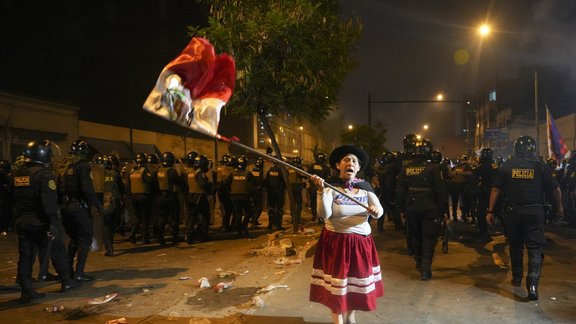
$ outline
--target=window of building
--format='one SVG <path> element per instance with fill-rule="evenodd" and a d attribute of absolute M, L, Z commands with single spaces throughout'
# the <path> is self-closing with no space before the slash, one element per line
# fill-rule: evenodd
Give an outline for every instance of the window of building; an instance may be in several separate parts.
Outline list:
<path fill-rule="evenodd" d="M 488 94 L 488 101 L 491 102 L 495 102 L 496 100 L 496 90 L 490 90 Z"/>

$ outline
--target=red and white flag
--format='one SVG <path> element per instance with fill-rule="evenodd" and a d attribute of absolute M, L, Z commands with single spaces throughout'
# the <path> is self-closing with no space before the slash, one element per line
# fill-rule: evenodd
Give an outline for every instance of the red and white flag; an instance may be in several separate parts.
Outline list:
<path fill-rule="evenodd" d="M 216 137 L 220 118 L 220 110 L 228 101 L 233 93 L 235 82 L 235 63 L 233 58 L 226 54 L 216 55 L 214 48 L 205 38 L 194 37 L 178 57 L 169 63 L 161 72 L 156 84 L 143 105 L 143 109 L 157 115 L 181 125 L 209 136 Z"/>

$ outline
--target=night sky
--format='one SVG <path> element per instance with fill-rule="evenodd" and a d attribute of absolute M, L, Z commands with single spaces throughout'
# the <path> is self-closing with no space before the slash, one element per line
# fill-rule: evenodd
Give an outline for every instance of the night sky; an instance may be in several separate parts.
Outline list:
<path fill-rule="evenodd" d="M 573 35 L 576 30 L 576 0 L 509 0 L 503 1 L 447 0 L 342 0 L 344 14 L 357 13 L 364 23 L 364 34 L 355 57 L 360 65 L 345 81 L 338 100 L 346 123 L 367 124 L 368 94 L 375 100 L 429 100 L 441 91 L 446 98 L 459 100 L 470 94 L 489 77 L 497 73 L 503 78 L 513 78 L 522 65 L 555 65 L 573 71 L 576 67 L 576 41 Z M 82 118 L 122 125 L 132 122 L 145 129 L 159 125 L 176 132 L 180 129 L 142 111 L 141 106 L 164 65 L 176 56 L 187 43 L 186 26 L 205 23 L 206 10 L 190 0 L 62 1 L 28 1 L 0 0 L 0 89 L 80 105 Z M 440 123 L 460 107 L 455 104 L 374 104 L 372 108 L 373 123 L 381 121 L 389 131 L 387 146 L 391 149 L 400 149 L 401 139 L 407 133 L 419 131 L 423 123 L 430 123 L 430 137 L 436 129 L 450 127 Z M 475 29 L 483 22 L 489 22 L 495 31 L 481 43 Z M 461 64 L 455 63 L 454 55 L 459 49 L 469 53 L 469 60 Z"/>
<path fill-rule="evenodd" d="M 447 99 L 461 99 L 471 93 L 488 78 L 497 74 L 502 78 L 515 78 L 521 66 L 547 65 L 556 66 L 572 71 L 576 70 L 576 37 L 576 0 L 519 0 L 485 1 L 442 0 L 438 1 L 420 0 L 343 0 L 345 12 L 356 12 L 364 21 L 364 35 L 356 55 L 359 66 L 347 79 L 339 99 L 347 120 L 353 123 L 367 123 L 368 93 L 372 95 L 372 100 L 394 100 L 433 99 L 438 92 L 442 92 Z M 439 105 L 435 104 L 373 104 L 372 109 L 372 122 L 382 121 L 389 131 L 387 145 L 392 149 L 400 149 L 402 137 L 409 132 L 420 132 L 423 123 L 430 123 L 430 132 L 448 125 L 434 125 L 430 120 L 437 120 L 436 112 L 441 109 L 447 110 L 459 108 L 454 104 Z M 488 22 L 493 28 L 492 34 L 482 42 L 475 30 L 482 22 Z M 454 53 L 463 49 L 469 53 L 469 61 L 464 64 L 455 64 Z M 565 84 L 573 89 L 576 84 Z"/>

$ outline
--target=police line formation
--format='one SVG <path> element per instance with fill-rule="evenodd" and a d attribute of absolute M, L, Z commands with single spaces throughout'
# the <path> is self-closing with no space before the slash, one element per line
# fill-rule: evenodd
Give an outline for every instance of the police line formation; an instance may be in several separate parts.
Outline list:
<path fill-rule="evenodd" d="M 189 244 L 210 240 L 211 213 L 209 197 L 217 196 L 222 218 L 221 232 L 237 232 L 238 237 L 250 237 L 249 226 L 260 226 L 259 217 L 263 210 L 263 193 L 267 193 L 268 230 L 282 230 L 286 190 L 293 190 L 297 215 L 302 212 L 303 194 L 308 194 L 313 221 L 324 222 L 317 216 L 316 186 L 293 169 L 286 169 L 288 182 L 284 182 L 281 166 L 273 163 L 265 168 L 264 158 L 259 157 L 251 164 L 246 156 L 223 155 L 215 169 L 207 156 L 191 151 L 181 160 L 170 151 L 161 155 L 138 153 L 132 163 L 121 164 L 116 155 L 91 155 L 89 142 L 79 139 L 71 144 L 68 155 L 60 161 L 54 161 L 54 153 L 60 151 L 54 143 L 46 140 L 30 141 L 13 166 L 8 160 L 0 161 L 0 197 L 2 205 L 1 235 L 12 229 L 17 232 L 19 255 L 17 281 L 21 288 L 21 302 L 26 303 L 45 296 L 32 288 L 33 266 L 37 258 L 40 264 L 39 281 L 60 280 L 62 292 L 81 286 L 81 282 L 95 280 L 84 271 L 94 236 L 94 216 L 101 217 L 103 242 L 106 256 L 114 256 L 114 235 L 128 233 L 131 242 L 166 244 L 165 236 L 170 235 L 172 244 L 180 243 L 181 210 L 184 206 L 184 240 Z M 528 268 L 526 274 L 526 286 L 529 300 L 538 300 L 538 285 L 543 262 L 544 224 L 553 221 L 576 226 L 575 194 L 576 182 L 576 152 L 570 152 L 560 166 L 552 159 L 545 161 L 537 158 L 535 140 L 528 136 L 519 137 L 514 144 L 514 154 L 506 160 L 494 157 L 491 148 L 482 148 L 476 158 L 469 159 L 465 154 L 454 163 L 435 150 L 429 141 L 408 133 L 403 140 L 403 152 L 386 152 L 374 162 L 371 175 L 367 173 L 389 220 L 393 222 L 395 229 L 405 231 L 407 252 L 413 256 L 422 281 L 432 279 L 432 261 L 438 238 L 442 239 L 442 251 L 447 252 L 449 222 L 477 222 L 479 241 L 489 240 L 488 226 L 498 219 L 504 226 L 510 249 L 512 285 L 520 286 L 525 273 L 523 267 L 523 246 L 528 250 Z M 326 154 L 318 152 L 306 172 L 326 179 L 331 176 Z M 294 157 L 289 163 L 302 169 L 302 158 Z M 377 231 L 384 231 L 384 216 L 377 220 Z M 50 259 L 57 275 L 48 272 Z M 67 247 L 64 234 L 69 238 Z"/>

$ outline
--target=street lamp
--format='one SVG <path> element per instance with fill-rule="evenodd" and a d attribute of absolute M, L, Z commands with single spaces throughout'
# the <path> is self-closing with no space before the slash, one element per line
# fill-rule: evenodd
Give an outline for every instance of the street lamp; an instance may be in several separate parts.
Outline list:
<path fill-rule="evenodd" d="M 438 101 L 443 101 L 444 97 L 442 93 L 438 93 L 440 94 L 437 94 L 436 99 Z"/>
<path fill-rule="evenodd" d="M 303 144 L 303 126 L 299 126 L 300 135 L 300 139 L 299 152 L 300 158 L 302 158 Z"/>
<path fill-rule="evenodd" d="M 347 127 L 349 131 L 353 130 L 353 128 L 354 128 L 352 124 L 349 124 Z"/>
<path fill-rule="evenodd" d="M 489 25 L 485 23 L 478 27 L 478 32 L 481 37 L 485 37 L 489 35 L 491 33 L 491 29 Z"/>
<path fill-rule="evenodd" d="M 423 126 L 423 130 L 428 130 L 429 129 L 429 125 L 428 124 L 424 124 Z"/>

